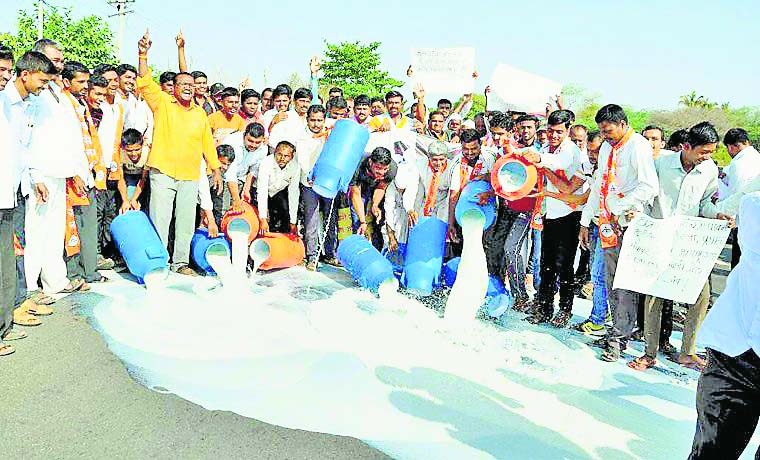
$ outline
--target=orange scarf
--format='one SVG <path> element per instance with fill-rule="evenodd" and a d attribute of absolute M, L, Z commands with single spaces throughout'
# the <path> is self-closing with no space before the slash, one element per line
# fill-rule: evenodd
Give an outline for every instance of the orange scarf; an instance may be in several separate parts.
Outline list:
<path fill-rule="evenodd" d="M 63 94 L 67 96 L 73 107 L 79 119 L 89 171 L 94 171 L 95 185 L 100 190 L 105 190 L 105 168 L 102 164 L 101 157 L 101 148 L 96 128 L 93 122 L 87 105 L 84 106 L 84 115 L 79 110 L 79 103 L 69 91 L 65 90 Z M 80 252 L 80 241 L 73 206 L 85 206 L 91 204 L 86 194 L 82 195 L 76 193 L 73 183 L 73 178 L 66 178 L 66 206 L 65 245 L 66 254 L 70 257 Z"/>
<path fill-rule="evenodd" d="M 617 155 L 633 134 L 633 130 L 629 128 L 623 138 L 613 146 L 608 157 L 606 167 L 602 175 L 600 191 L 599 222 L 599 233 L 601 240 L 601 247 L 605 249 L 617 246 L 618 242 L 618 237 L 612 224 L 612 215 L 607 205 L 607 197 L 611 190 L 615 194 L 614 180 L 615 180 L 617 165 Z M 624 194 L 618 193 L 618 197 L 622 198 Z"/>
<path fill-rule="evenodd" d="M 470 168 L 462 156 L 460 163 L 459 171 L 460 181 L 460 191 L 464 189 L 467 184 L 476 177 L 479 176 L 483 166 L 483 165 L 479 158 L 474 167 Z"/>
<path fill-rule="evenodd" d="M 432 162 L 429 161 L 429 166 L 433 175 L 428 189 L 423 208 L 423 216 L 431 216 L 432 210 L 436 204 L 438 195 L 438 190 L 440 183 L 441 176 L 448 166 L 448 161 L 447 159 L 442 171 L 435 170 L 433 167 Z"/>

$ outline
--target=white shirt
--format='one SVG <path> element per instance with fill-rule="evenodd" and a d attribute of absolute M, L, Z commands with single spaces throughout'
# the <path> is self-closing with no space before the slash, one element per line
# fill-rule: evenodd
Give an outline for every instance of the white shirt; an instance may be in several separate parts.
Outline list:
<path fill-rule="evenodd" d="M 541 161 L 538 165 L 555 172 L 564 171 L 566 178 L 570 181 L 578 172 L 582 173 L 582 163 L 583 165 L 582 153 L 575 143 L 567 136 L 552 154 L 549 150 L 549 146 L 544 146 L 540 151 Z M 568 215 L 575 210 L 562 201 L 551 197 L 546 197 L 545 201 L 546 205 L 546 219 L 557 219 Z M 546 180 L 546 186 L 548 191 L 556 193 L 561 193 L 550 180 Z"/>
<path fill-rule="evenodd" d="M 760 176 L 760 154 L 754 147 L 750 146 L 740 151 L 731 161 L 726 169 L 726 176 L 727 186 L 725 192 L 722 196 L 728 198 L 733 194 L 739 192 L 750 182 L 754 179 Z"/>
<path fill-rule="evenodd" d="M 273 196 L 286 188 L 288 189 L 288 197 L 290 224 L 297 224 L 297 217 L 299 194 L 300 169 L 296 160 L 291 160 L 282 170 L 276 162 L 274 154 L 267 156 L 261 161 L 257 181 L 258 210 L 260 218 L 268 218 L 268 198 Z"/>
<path fill-rule="evenodd" d="M 0 169 L 0 184 L 4 187 L 0 191 L 0 209 L 9 209 L 16 206 L 16 192 L 22 184 L 22 193 L 28 195 L 31 191 L 31 186 L 26 165 L 27 149 L 31 135 L 32 119 L 29 112 L 29 99 L 23 101 L 13 81 L 7 83 L 6 87 L 0 94 L 0 122 L 2 126 L 0 136 L 0 153 L 4 167 Z"/>
<path fill-rule="evenodd" d="M 681 154 L 675 155 L 660 156 L 655 162 L 659 185 L 659 190 L 648 215 L 657 218 L 666 218 L 679 215 L 711 218 L 715 218 L 717 209 L 710 199 L 717 189 L 718 177 L 718 168 L 712 160 L 704 161 L 694 167 L 688 173 L 684 170 L 681 160 Z"/>
<path fill-rule="evenodd" d="M 659 184 L 654 164 L 652 148 L 647 139 L 639 134 L 634 132 L 629 140 L 620 150 L 617 155 L 617 167 L 614 180 L 607 198 L 607 206 L 612 215 L 621 216 L 628 210 L 642 211 L 655 197 L 659 188 Z M 599 169 L 597 179 L 593 184 L 587 204 L 584 208 L 580 224 L 587 228 L 594 215 L 599 215 L 599 211 L 602 177 L 613 147 L 606 140 L 600 148 L 598 160 Z M 620 226 L 628 226 L 621 218 Z"/>
<path fill-rule="evenodd" d="M 312 186 L 309 180 L 310 174 L 320 155 L 325 143 L 325 137 L 315 138 L 313 133 L 307 129 L 301 138 L 296 144 L 296 158 L 301 172 L 300 183 L 307 188 Z"/>
<path fill-rule="evenodd" d="M 142 99 L 138 99 L 134 94 L 130 93 L 126 99 L 121 99 L 125 110 L 125 116 L 124 129 L 135 129 L 143 135 L 144 141 L 144 145 L 149 146 L 152 142 L 152 138 L 154 122 L 153 114 L 146 102 Z"/>
<path fill-rule="evenodd" d="M 102 157 L 101 158 L 102 164 L 110 171 L 116 170 L 117 164 L 113 161 L 114 155 L 114 148 L 120 149 L 121 132 L 117 132 L 118 123 L 120 117 L 124 117 L 123 113 L 124 109 L 117 98 L 113 104 L 103 101 L 100 105 L 103 115 L 97 130 L 101 146 Z"/>
<path fill-rule="evenodd" d="M 494 157 L 490 154 L 482 152 L 474 166 L 470 166 L 465 162 L 463 162 L 463 156 L 460 152 L 451 163 L 451 168 L 450 185 L 449 190 L 452 192 L 459 192 L 461 187 L 462 177 L 468 178 L 466 183 L 478 176 L 486 175 L 490 174 L 494 164 Z"/>
<path fill-rule="evenodd" d="M 79 175 L 85 183 L 91 175 L 84 147 L 81 124 L 73 106 L 68 98 L 55 83 L 51 81 L 50 88 L 43 90 L 39 96 L 30 96 L 30 109 L 33 116 L 33 125 L 28 152 L 28 163 L 30 176 L 33 183 L 45 183 L 45 177 L 58 178 L 67 178 Z"/>
<path fill-rule="evenodd" d="M 227 144 L 234 148 L 235 158 L 228 167 L 224 175 L 224 181 L 229 182 L 244 181 L 249 173 L 256 175 L 258 174 L 258 168 L 261 161 L 268 153 L 268 146 L 264 143 L 254 151 L 247 150 L 244 141 L 244 132 L 236 132 L 225 137 L 221 144 Z"/>
<path fill-rule="evenodd" d="M 209 178 L 206 174 L 207 169 L 207 165 L 204 158 L 201 158 L 200 167 L 200 173 L 198 183 L 198 201 L 202 210 L 208 211 L 213 210 L 213 204 L 211 196 Z"/>
<path fill-rule="evenodd" d="M 741 260 L 728 276 L 725 289 L 708 314 L 698 333 L 698 339 L 701 344 L 731 357 L 735 357 L 751 349 L 760 356 L 760 286 L 758 282 L 758 273 L 760 273 L 760 191 L 743 196 L 738 217 L 742 224 L 738 228 L 738 236 L 742 251 Z"/>
<path fill-rule="evenodd" d="M 434 174 L 429 165 L 429 158 L 425 155 L 417 155 L 415 172 L 417 180 L 404 191 L 403 202 L 406 210 L 414 209 L 421 216 L 423 216 L 424 206 Z M 449 160 L 445 169 L 440 175 L 435 201 L 431 211 L 431 215 L 436 217 L 448 223 L 449 205 L 448 200 L 449 190 L 451 186 L 452 170 L 453 161 Z"/>

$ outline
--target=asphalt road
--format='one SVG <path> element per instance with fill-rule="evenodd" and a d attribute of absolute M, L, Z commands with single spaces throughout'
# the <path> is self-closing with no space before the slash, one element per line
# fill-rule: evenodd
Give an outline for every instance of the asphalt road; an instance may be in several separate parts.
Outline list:
<path fill-rule="evenodd" d="M 155 393 L 133 381 L 121 363 L 107 348 L 100 335 L 73 311 L 78 297 L 72 296 L 56 302 L 56 314 L 43 319 L 44 325 L 25 329 L 30 337 L 12 343 L 17 349 L 15 354 L 0 359 L 0 456 L 5 459 L 67 459 L 71 458 L 116 459 L 280 459 L 336 460 L 385 459 L 390 458 L 356 439 L 278 427 L 227 412 L 210 411 L 173 395 Z"/>

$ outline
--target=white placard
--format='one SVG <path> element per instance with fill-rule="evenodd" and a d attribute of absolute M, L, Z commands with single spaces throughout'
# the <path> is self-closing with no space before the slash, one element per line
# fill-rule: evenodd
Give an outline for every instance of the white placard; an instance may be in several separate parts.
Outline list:
<path fill-rule="evenodd" d="M 725 244 L 730 230 L 725 221 L 686 216 L 679 216 L 666 219 L 654 219 L 639 212 L 626 231 L 614 279 L 613 288 L 620 288 L 689 304 L 695 303 Z"/>
<path fill-rule="evenodd" d="M 541 76 L 533 74 L 500 62 L 493 72 L 489 85 L 491 91 L 488 98 L 488 109 L 502 111 L 508 110 L 535 113 L 544 113 L 546 104 L 552 96 L 560 95 L 562 84 Z"/>
<path fill-rule="evenodd" d="M 475 49 L 468 47 L 458 48 L 419 48 L 411 50 L 411 64 L 414 72 L 413 77 L 413 83 L 421 83 L 427 93 L 441 93 L 452 94 L 452 97 L 457 97 L 461 94 L 469 94 L 473 92 L 474 80 L 472 76 L 475 69 Z"/>

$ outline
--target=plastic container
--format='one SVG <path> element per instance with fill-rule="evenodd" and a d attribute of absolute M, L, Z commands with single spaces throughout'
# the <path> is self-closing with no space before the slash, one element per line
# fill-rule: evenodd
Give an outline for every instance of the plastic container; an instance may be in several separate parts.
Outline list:
<path fill-rule="evenodd" d="M 422 217 L 409 233 L 406 250 L 404 269 L 404 273 L 401 280 L 404 285 L 408 289 L 422 295 L 431 295 L 434 287 L 440 285 L 440 280 L 448 227 L 446 223 L 435 217 Z"/>
<path fill-rule="evenodd" d="M 364 150 L 369 138 L 368 129 L 349 119 L 341 119 L 336 122 L 309 176 L 313 179 L 312 189 L 318 194 L 326 198 L 334 198 L 339 191 L 347 192 L 351 180 L 364 154 Z"/>
<path fill-rule="evenodd" d="M 453 287 L 456 280 L 458 267 L 461 260 L 461 257 L 455 257 L 446 262 L 443 267 L 443 285 L 450 288 Z"/>
<path fill-rule="evenodd" d="M 491 184 L 496 194 L 510 201 L 517 200 L 525 197 L 532 192 L 536 184 L 538 175 L 536 167 L 522 157 L 514 155 L 500 157 L 495 163 L 491 172 Z"/>
<path fill-rule="evenodd" d="M 167 271 L 168 267 L 169 254 L 148 217 L 144 212 L 131 210 L 114 218 L 110 226 L 110 230 L 117 247 L 125 261 L 130 272 L 142 282 L 147 274 L 158 270 Z"/>
<path fill-rule="evenodd" d="M 259 268 L 263 270 L 267 270 L 292 267 L 299 264 L 304 260 L 305 254 L 305 250 L 303 242 L 298 236 L 293 234 L 271 233 L 267 233 L 266 235 L 257 239 L 251 244 L 250 251 L 250 255 L 254 260 L 262 255 L 266 257 Z"/>
<path fill-rule="evenodd" d="M 400 281 L 404 270 L 405 257 L 406 249 L 406 243 L 399 243 L 397 250 L 392 252 L 385 248 L 380 253 L 391 263 L 394 272 L 394 276 Z"/>
<path fill-rule="evenodd" d="M 231 253 L 232 250 L 230 242 L 223 236 L 219 236 L 214 238 L 210 238 L 207 229 L 203 228 L 196 231 L 191 241 L 191 257 L 196 266 L 202 270 L 209 276 L 217 275 L 207 260 L 207 254 L 209 249 L 219 244 L 223 245 L 227 248 L 227 252 Z"/>
<path fill-rule="evenodd" d="M 350 273 L 352 277 L 361 287 L 376 291 L 381 284 L 388 280 L 394 280 L 393 266 L 369 241 L 362 236 L 358 235 L 352 235 L 341 242 L 338 248 L 337 256 L 344 268 Z"/>
<path fill-rule="evenodd" d="M 259 229 L 259 218 L 257 210 L 247 202 L 241 202 L 245 212 L 241 214 L 232 214 L 230 210 L 225 213 L 221 220 L 220 230 L 229 238 L 229 230 L 243 230 L 247 227 L 249 233 L 248 242 L 250 244 L 257 237 Z"/>
<path fill-rule="evenodd" d="M 485 219 L 484 230 L 489 228 L 494 222 L 496 217 L 495 198 L 491 197 L 485 205 L 478 205 L 479 199 L 477 195 L 484 192 L 488 192 L 493 190 L 489 182 L 481 180 L 470 181 L 461 192 L 455 210 L 455 217 L 460 226 L 462 217 L 467 210 L 475 209 L 482 213 Z"/>

